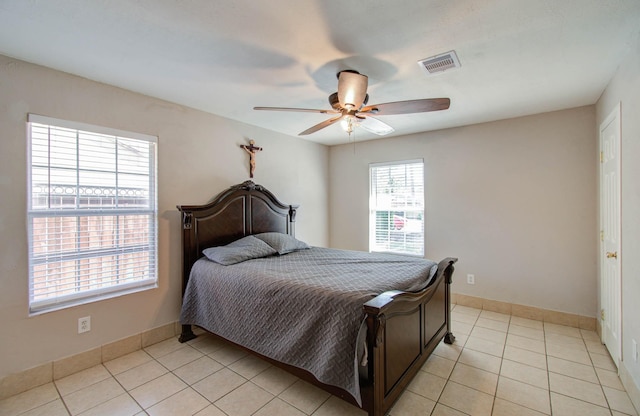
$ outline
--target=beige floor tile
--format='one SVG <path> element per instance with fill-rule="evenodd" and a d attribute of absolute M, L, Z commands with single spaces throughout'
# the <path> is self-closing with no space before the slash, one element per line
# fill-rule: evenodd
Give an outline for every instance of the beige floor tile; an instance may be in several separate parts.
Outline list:
<path fill-rule="evenodd" d="M 600 385 L 558 374 L 550 372 L 549 375 L 550 390 L 554 392 L 577 399 L 585 401 L 603 407 L 607 407 L 607 403 Z"/>
<path fill-rule="evenodd" d="M 194 384 L 192 387 L 211 402 L 214 402 L 225 395 L 246 382 L 247 380 L 231 370 L 225 368 L 219 371 L 218 371 Z"/>
<path fill-rule="evenodd" d="M 190 388 L 186 388 L 154 405 L 145 411 L 151 416 L 164 416 L 187 415 L 193 415 L 207 407 L 211 403 L 194 390 Z"/>
<path fill-rule="evenodd" d="M 131 390 L 160 377 L 168 373 L 167 369 L 154 360 L 153 360 L 146 363 L 119 374 L 115 376 L 116 380 L 127 390 Z"/>
<path fill-rule="evenodd" d="M 20 413 L 20 416 L 69 416 L 69 414 L 61 399 L 58 399 L 43 405 L 35 408 L 24 413 Z M 1 414 L 5 415 L 4 413 Z"/>
<path fill-rule="evenodd" d="M 450 360 L 457 361 L 463 348 L 459 343 L 457 339 L 453 344 L 447 344 L 443 342 L 439 343 L 437 347 L 434 349 L 433 354 Z"/>
<path fill-rule="evenodd" d="M 607 387 L 603 387 L 604 392 L 610 408 L 617 411 L 633 416 L 637 416 L 636 411 L 627 393 L 619 390 Z"/>
<path fill-rule="evenodd" d="M 626 391 L 619 377 L 616 372 L 603 369 L 599 368 L 594 368 L 598 379 L 601 385 L 623 391 Z"/>
<path fill-rule="evenodd" d="M 49 383 L 44 385 L 27 391 L 0 401 L 0 415 L 17 415 L 39 407 L 60 398 L 60 397 L 53 383 Z"/>
<path fill-rule="evenodd" d="M 99 405 L 125 393 L 125 391 L 112 377 L 62 397 L 71 415 L 76 415 Z"/>
<path fill-rule="evenodd" d="M 530 409 L 549 415 L 551 411 L 549 397 L 549 391 L 515 380 L 500 376 L 496 393 L 496 398 L 500 398 Z"/>
<path fill-rule="evenodd" d="M 487 371 L 492 373 L 499 374 L 502 361 L 500 357 L 471 349 L 465 348 L 460 355 L 458 362 L 464 364 Z"/>
<path fill-rule="evenodd" d="M 498 377 L 498 375 L 487 371 L 466 365 L 461 363 L 457 363 L 449 379 L 460 384 L 480 391 L 491 395 L 495 395 Z M 436 398 L 433 400 L 437 400 L 437 396 Z"/>
<path fill-rule="evenodd" d="M 590 354 L 590 358 L 592 363 L 594 367 L 603 369 L 611 371 L 617 371 L 617 368 L 609 355 Z"/>
<path fill-rule="evenodd" d="M 503 355 L 504 344 L 495 342 L 481 338 L 470 336 L 465 345 L 465 349 L 469 349 L 500 357 Z"/>
<path fill-rule="evenodd" d="M 477 321 L 475 325 L 477 327 L 481 327 L 497 331 L 503 332 L 507 333 L 509 326 L 508 322 L 499 321 L 487 318 L 481 317 Z"/>
<path fill-rule="evenodd" d="M 230 345 L 226 345 L 221 348 L 207 355 L 220 363 L 227 366 L 233 363 L 246 356 L 247 354 L 246 352 L 234 346 Z"/>
<path fill-rule="evenodd" d="M 500 398 L 495 398 L 492 416 L 542 416 L 545 414 L 534 410 L 511 402 Z"/>
<path fill-rule="evenodd" d="M 511 325 L 514 325 L 526 327 L 530 328 L 535 329 L 543 330 L 543 323 L 542 321 L 525 318 L 516 316 L 512 316 L 510 322 Z"/>
<path fill-rule="evenodd" d="M 274 395 L 278 395 L 284 391 L 299 379 L 297 377 L 283 370 L 276 367 L 270 367 L 270 368 L 259 374 L 255 377 L 251 379 L 252 382 Z"/>
<path fill-rule="evenodd" d="M 506 345 L 504 351 L 503 358 L 506 359 L 535 367 L 547 371 L 547 356 L 543 354 L 538 353 L 527 350 L 509 345 Z"/>
<path fill-rule="evenodd" d="M 235 362 L 228 366 L 228 368 L 248 379 L 252 378 L 271 367 L 271 364 L 264 360 L 252 355 L 248 355 Z"/>
<path fill-rule="evenodd" d="M 484 339 L 499 344 L 504 345 L 506 340 L 506 331 L 500 331 L 480 326 L 476 324 L 473 329 L 471 333 L 469 338 L 475 338 L 473 337 Z"/>
<path fill-rule="evenodd" d="M 508 333 L 506 343 L 506 345 L 509 345 L 524 349 L 535 352 L 545 354 L 546 350 L 544 341 L 530 338 L 518 335 L 512 333 Z"/>
<path fill-rule="evenodd" d="M 444 405 L 437 403 L 432 413 L 431 412 L 431 416 L 467 416 L 463 413 L 459 411 Z"/>
<path fill-rule="evenodd" d="M 313 416 L 338 416 L 336 415 L 345 416 L 367 416 L 367 413 L 363 410 L 352 405 L 332 395 L 327 401 L 322 404 L 320 408 L 313 413 Z"/>
<path fill-rule="evenodd" d="M 168 369 L 172 371 L 182 366 L 198 359 L 204 356 L 201 352 L 187 345 L 177 350 L 171 352 L 157 359 L 160 363 Z"/>
<path fill-rule="evenodd" d="M 111 374 L 116 375 L 123 372 L 131 369 L 135 367 L 143 364 L 152 360 L 153 358 L 143 350 L 139 350 L 120 357 L 104 363 L 104 366 L 108 369 Z"/>
<path fill-rule="evenodd" d="M 421 369 L 421 371 L 427 372 L 444 378 L 448 378 L 452 371 L 455 365 L 455 361 L 444 358 L 434 354 L 431 354 Z"/>
<path fill-rule="evenodd" d="M 403 393 L 394 405 L 389 413 L 390 416 L 421 416 L 430 414 L 434 407 L 436 402 L 427 398 L 406 390 Z"/>
<path fill-rule="evenodd" d="M 147 347 L 143 350 L 153 357 L 157 359 L 174 351 L 184 347 L 184 344 L 179 342 L 177 337 L 173 337 Z"/>
<path fill-rule="evenodd" d="M 142 410 L 138 404 L 133 400 L 129 394 L 124 393 L 98 405 L 80 414 L 80 416 L 111 416 L 115 415 L 122 416 L 133 416 L 138 414 Z"/>
<path fill-rule="evenodd" d="M 191 385 L 224 368 L 224 366 L 216 361 L 207 356 L 204 356 L 183 366 L 173 371 L 173 373 L 182 379 L 186 384 Z"/>
<path fill-rule="evenodd" d="M 451 328 L 452 332 L 457 336 L 462 335 L 466 335 L 468 336 L 471 332 L 474 326 L 471 324 L 466 323 L 453 320 L 452 319 Z"/>
<path fill-rule="evenodd" d="M 466 306 L 460 305 L 456 305 L 453 310 L 454 312 L 459 313 L 465 314 L 473 316 L 478 317 L 482 311 L 481 309 Z"/>
<path fill-rule="evenodd" d="M 594 331 L 581 329 L 580 331 L 582 336 L 585 341 L 592 341 L 601 342 L 600 338 L 596 332 Z"/>
<path fill-rule="evenodd" d="M 581 380 L 597 384 L 599 381 L 593 367 L 590 365 L 586 365 L 554 357 L 549 356 L 548 361 L 549 371 L 552 372 L 568 376 Z"/>
<path fill-rule="evenodd" d="M 606 346 L 602 344 L 599 340 L 591 341 L 593 340 L 584 340 L 587 350 L 591 353 L 599 354 L 604 355 L 608 355 L 609 353 L 606 348 Z"/>
<path fill-rule="evenodd" d="M 589 355 L 586 351 L 586 348 L 582 349 L 573 347 L 568 347 L 562 346 L 555 344 L 551 343 L 546 345 L 547 355 L 558 358 L 583 364 L 587 365 L 591 365 L 591 359 Z"/>
<path fill-rule="evenodd" d="M 216 407 L 212 404 L 211 404 L 199 412 L 195 415 L 193 416 L 227 416 L 224 412 Z"/>
<path fill-rule="evenodd" d="M 462 334 L 456 334 L 454 335 L 455 339 L 454 345 L 461 347 L 464 347 L 468 338 L 468 335 Z M 444 344 L 445 344 L 443 340 L 441 343 Z"/>
<path fill-rule="evenodd" d="M 197 338 L 193 340 L 188 342 L 188 345 L 198 350 L 204 354 L 210 354 L 226 346 L 229 346 L 230 344 L 212 336 L 204 335 Z"/>
<path fill-rule="evenodd" d="M 583 350 L 587 350 L 585 343 L 583 339 L 561 334 L 551 333 L 547 332 L 545 335 L 545 342 L 548 344 L 552 343 L 561 346 L 572 348 L 577 348 Z"/>
<path fill-rule="evenodd" d="M 64 396 L 81 389 L 111 377 L 111 375 L 103 365 L 98 365 L 60 379 L 54 382 L 60 394 Z"/>
<path fill-rule="evenodd" d="M 490 319 L 490 320 L 502 322 L 507 324 L 510 322 L 511 316 L 512 315 L 492 311 L 484 310 L 480 312 L 480 319 Z"/>
<path fill-rule="evenodd" d="M 551 401 L 554 416 L 610 416 L 609 409 L 602 407 L 583 401 L 552 392 L 551 393 Z"/>
<path fill-rule="evenodd" d="M 425 372 L 419 372 L 407 387 L 407 390 L 434 401 L 437 401 L 447 381 L 447 379 Z"/>
<path fill-rule="evenodd" d="M 278 398 L 274 398 L 273 400 L 268 403 L 253 415 L 256 416 L 272 416 L 276 415 L 281 416 L 306 416 L 306 414 L 297 409 L 286 402 Z"/>
<path fill-rule="evenodd" d="M 506 377 L 532 385 L 543 389 L 548 390 L 549 388 L 547 371 L 541 369 L 505 359 L 502 363 L 501 371 L 500 375 Z"/>
<path fill-rule="evenodd" d="M 544 331 L 541 329 L 532 328 L 524 326 L 516 325 L 512 323 L 509 327 L 508 332 L 510 334 L 517 335 L 522 337 L 534 339 L 540 341 L 544 341 Z"/>
<path fill-rule="evenodd" d="M 478 319 L 478 315 L 471 315 L 466 313 L 458 312 L 454 309 L 454 310 L 451 314 L 451 318 L 453 322 L 458 322 L 473 326 L 477 320 Z"/>
<path fill-rule="evenodd" d="M 611 410 L 612 416 L 629 416 L 628 414 L 624 414 L 624 413 L 616 411 L 617 410 Z"/>
<path fill-rule="evenodd" d="M 298 380 L 279 395 L 278 397 L 306 414 L 312 414 L 317 409 L 330 397 L 330 394 L 302 380 Z"/>
<path fill-rule="evenodd" d="M 185 383 L 172 373 L 167 373 L 162 376 L 129 391 L 133 398 L 145 409 L 146 409 L 161 401 L 188 387 Z"/>
<path fill-rule="evenodd" d="M 491 414 L 493 400 L 493 396 L 451 381 L 449 381 L 446 386 L 440 398 L 439 402 L 447 406 L 473 416 L 487 416 Z"/>
<path fill-rule="evenodd" d="M 580 329 L 573 327 L 545 322 L 544 323 L 544 329 L 546 333 L 551 333 L 570 336 L 582 339 L 582 335 Z"/>
<path fill-rule="evenodd" d="M 251 382 L 247 382 L 215 402 L 214 404 L 230 416 L 248 416 L 252 414 L 272 400 L 275 396 Z"/>

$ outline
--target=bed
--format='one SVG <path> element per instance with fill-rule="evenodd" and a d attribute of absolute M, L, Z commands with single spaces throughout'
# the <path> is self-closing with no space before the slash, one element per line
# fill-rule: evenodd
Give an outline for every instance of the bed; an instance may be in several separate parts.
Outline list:
<path fill-rule="evenodd" d="M 283 204 L 267 189 L 248 180 L 224 191 L 204 205 L 179 205 L 182 215 L 183 267 L 183 306 L 181 315 L 182 331 L 179 342 L 186 342 L 196 337 L 192 325 L 200 327 L 367 411 L 372 416 L 385 415 L 440 341 L 452 344 L 455 339 L 450 329 L 450 286 L 456 258 L 446 258 L 438 263 L 404 256 L 366 253 L 310 247 L 295 238 L 295 223 L 298 206 Z M 203 251 L 207 250 L 207 255 L 225 253 L 228 247 L 242 246 L 249 242 L 259 256 L 227 266 L 203 258 Z M 315 277 L 310 289 L 306 275 L 314 266 L 324 278 Z M 277 249 L 272 253 L 261 253 L 263 240 Z M 390 282 L 377 282 L 376 273 L 393 277 Z M 380 289 L 391 283 L 406 290 Z M 343 277 L 347 287 L 336 288 L 336 281 Z M 285 246 L 274 246 L 274 240 L 286 242 Z"/>

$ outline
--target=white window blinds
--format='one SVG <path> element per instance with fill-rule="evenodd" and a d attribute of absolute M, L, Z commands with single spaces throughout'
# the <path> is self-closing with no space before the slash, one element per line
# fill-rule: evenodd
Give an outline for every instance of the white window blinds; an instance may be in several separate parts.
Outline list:
<path fill-rule="evenodd" d="M 391 252 L 424 256 L 424 164 L 422 160 L 407 161 L 390 163 L 370 164 L 370 251 L 381 252 Z"/>
<path fill-rule="evenodd" d="M 156 173 L 157 137 L 125 132 L 29 114 L 28 137 L 29 172 L 28 178 L 29 294 L 30 313 L 35 313 L 48 311 L 89 301 L 155 287 L 157 283 L 157 222 Z"/>

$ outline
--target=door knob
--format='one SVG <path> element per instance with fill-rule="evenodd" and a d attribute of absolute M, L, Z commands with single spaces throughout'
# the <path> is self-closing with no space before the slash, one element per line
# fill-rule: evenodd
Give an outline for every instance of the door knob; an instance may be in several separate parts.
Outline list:
<path fill-rule="evenodd" d="M 607 258 L 616 258 L 617 260 L 617 252 L 607 252 L 606 255 Z"/>

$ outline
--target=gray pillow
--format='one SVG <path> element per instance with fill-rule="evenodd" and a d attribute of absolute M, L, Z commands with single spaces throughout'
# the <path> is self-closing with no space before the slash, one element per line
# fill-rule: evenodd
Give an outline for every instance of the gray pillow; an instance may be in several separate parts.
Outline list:
<path fill-rule="evenodd" d="M 211 247 L 203 250 L 203 254 L 210 260 L 223 265 L 230 265 L 253 259 L 260 258 L 276 254 L 278 252 L 265 242 L 252 236 L 246 236 L 225 246 Z"/>
<path fill-rule="evenodd" d="M 276 250 L 278 254 L 283 255 L 291 252 L 310 248 L 309 245 L 289 235 L 275 232 L 268 232 L 266 233 L 256 234 L 255 237 L 263 241 Z"/>

